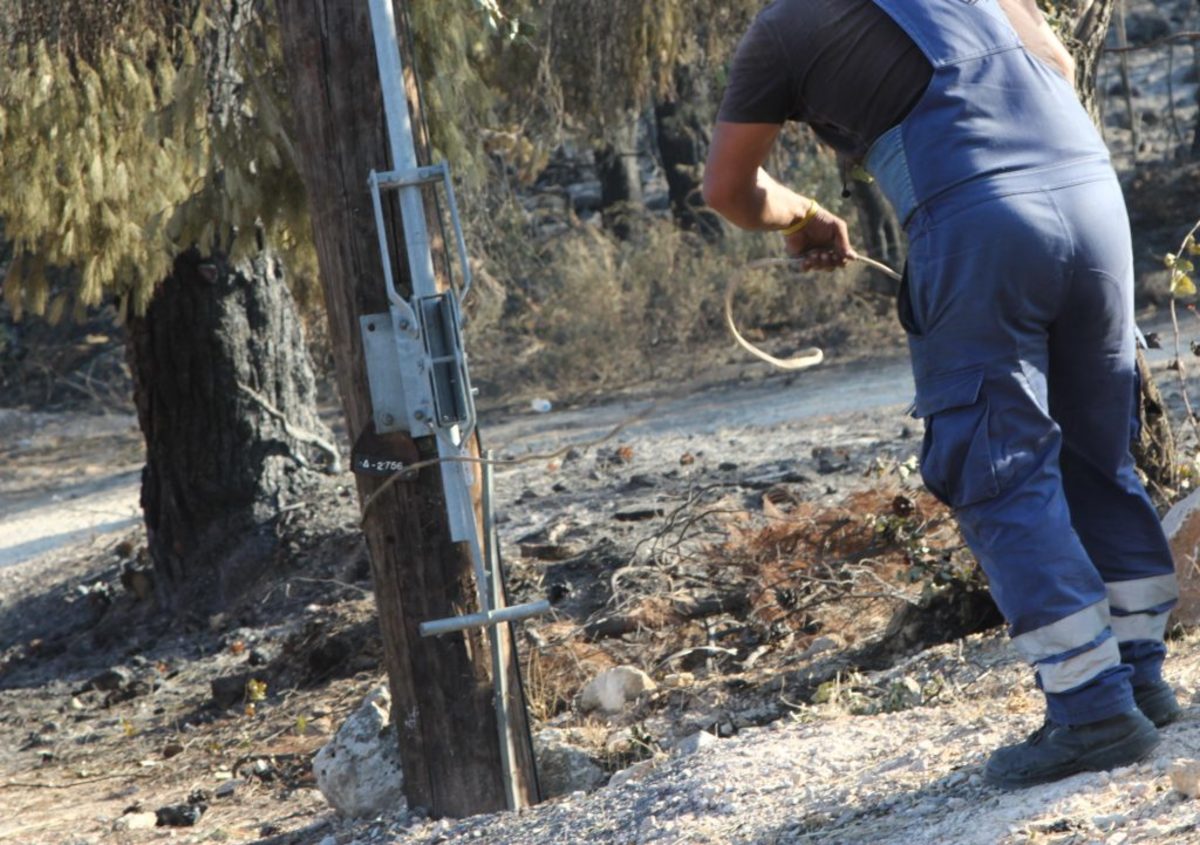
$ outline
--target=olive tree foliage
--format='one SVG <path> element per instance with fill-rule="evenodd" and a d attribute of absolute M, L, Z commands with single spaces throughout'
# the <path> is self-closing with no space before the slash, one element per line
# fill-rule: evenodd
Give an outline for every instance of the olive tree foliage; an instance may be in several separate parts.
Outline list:
<path fill-rule="evenodd" d="M 284 252 L 308 242 L 308 224 L 300 186 L 292 162 L 281 98 L 278 48 L 253 5 L 224 0 L 75 0 L 52 4 L 35 0 L 0 0 L 0 213 L 15 254 L 5 282 L 5 298 L 16 315 L 26 312 L 58 319 L 68 307 L 77 313 L 110 297 L 137 315 L 144 312 L 157 283 L 169 275 L 175 255 L 192 246 L 234 256 L 254 247 L 256 239 L 235 234 L 260 232 Z"/>
<path fill-rule="evenodd" d="M 541 57 L 543 72 L 540 77 L 559 113 L 601 124 L 624 112 L 644 106 L 652 96 L 668 91 L 675 83 L 673 73 L 679 64 L 704 64 L 712 73 L 719 73 L 756 12 L 763 7 L 759 0 L 695 0 L 530 0 L 524 13 L 534 30 L 530 38 Z"/>
<path fill-rule="evenodd" d="M 291 119 L 272 2 L 215 0 L 0 0 L 0 216 L 14 253 L 3 289 L 11 311 L 57 318 L 114 299 L 124 313 L 143 314 L 157 284 L 170 274 L 175 256 L 188 249 L 224 253 L 235 261 L 265 242 L 281 252 L 294 277 L 313 279 L 316 267 L 306 200 L 290 138 Z M 497 36 L 494 0 L 421 0 L 404 4 L 420 37 L 416 47 L 428 78 L 424 86 L 435 145 L 443 155 L 471 158 L 474 133 L 489 110 L 492 96 L 477 68 Z"/>

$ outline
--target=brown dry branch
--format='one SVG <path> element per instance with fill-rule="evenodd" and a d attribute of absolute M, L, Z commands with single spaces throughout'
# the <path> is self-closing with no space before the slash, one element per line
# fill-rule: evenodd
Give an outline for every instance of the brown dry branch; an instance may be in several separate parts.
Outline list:
<path fill-rule="evenodd" d="M 731 532 L 731 540 L 717 550 L 727 565 L 741 573 L 749 601 L 749 617 L 768 638 L 827 626 L 833 618 L 872 610 L 880 603 L 891 606 L 914 600 L 912 581 L 914 572 L 920 581 L 940 574 L 928 571 L 927 558 L 949 561 L 964 547 L 956 532 L 940 530 L 951 523 L 949 511 L 926 493 L 898 496 L 895 489 L 871 489 L 854 494 L 838 507 L 828 509 L 814 503 L 800 503 L 789 514 L 775 505 L 763 505 L 773 519 L 755 530 Z"/>

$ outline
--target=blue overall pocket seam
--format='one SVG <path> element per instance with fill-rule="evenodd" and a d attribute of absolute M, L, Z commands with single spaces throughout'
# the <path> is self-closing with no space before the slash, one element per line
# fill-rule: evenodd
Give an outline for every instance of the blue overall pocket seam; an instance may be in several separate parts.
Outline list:
<path fill-rule="evenodd" d="M 989 410 L 987 398 L 983 391 L 984 373 L 983 366 L 918 378 L 914 416 L 925 419 L 925 432 L 920 459 L 921 474 L 930 492 L 943 503 L 955 508 L 961 508 L 995 497 L 1000 491 L 994 464 L 989 433 Z"/>

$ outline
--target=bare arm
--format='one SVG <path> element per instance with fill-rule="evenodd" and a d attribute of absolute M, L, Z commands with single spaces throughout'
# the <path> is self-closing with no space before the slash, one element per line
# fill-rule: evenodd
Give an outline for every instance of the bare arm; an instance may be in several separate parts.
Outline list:
<path fill-rule="evenodd" d="M 705 170 L 703 194 L 706 203 L 737 227 L 753 230 L 782 230 L 796 225 L 808 218 L 808 222 L 796 233 L 787 236 L 788 251 L 795 256 L 804 255 L 806 266 L 826 268 L 844 265 L 855 253 L 850 245 L 845 222 L 817 204 L 815 199 L 805 197 L 780 184 L 761 168 L 781 129 L 777 124 L 747 124 L 718 121 L 714 131 Z"/>
<path fill-rule="evenodd" d="M 998 0 L 999 4 L 1029 52 L 1041 59 L 1060 72 L 1074 86 L 1075 74 L 1075 61 L 1052 29 L 1034 0 Z"/>

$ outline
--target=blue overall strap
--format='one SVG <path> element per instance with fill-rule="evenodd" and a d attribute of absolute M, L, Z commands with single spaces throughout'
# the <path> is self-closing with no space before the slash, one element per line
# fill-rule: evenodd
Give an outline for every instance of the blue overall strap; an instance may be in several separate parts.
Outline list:
<path fill-rule="evenodd" d="M 1047 185 L 1046 171 L 1091 160 L 1106 167 L 1109 160 L 1107 149 L 1067 79 L 1027 52 L 996 0 L 874 0 L 918 45 L 935 69 L 926 92 L 905 120 L 875 141 L 864 162 L 905 223 L 917 208 L 970 183 L 994 182 L 990 190 L 1019 191 Z"/>

